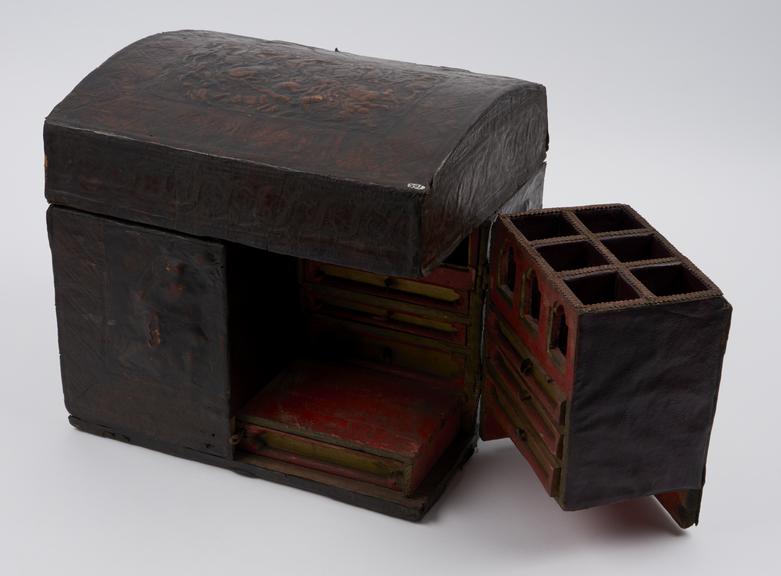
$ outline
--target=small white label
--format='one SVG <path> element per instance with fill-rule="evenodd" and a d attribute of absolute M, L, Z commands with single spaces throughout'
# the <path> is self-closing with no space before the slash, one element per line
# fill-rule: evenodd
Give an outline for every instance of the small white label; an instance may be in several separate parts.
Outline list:
<path fill-rule="evenodd" d="M 418 190 L 425 190 L 427 186 L 417 183 L 408 183 L 407 186 L 409 189 Z"/>

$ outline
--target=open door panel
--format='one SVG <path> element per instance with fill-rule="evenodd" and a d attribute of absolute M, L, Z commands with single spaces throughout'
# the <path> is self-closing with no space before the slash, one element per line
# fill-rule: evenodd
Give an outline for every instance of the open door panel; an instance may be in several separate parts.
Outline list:
<path fill-rule="evenodd" d="M 654 495 L 675 520 L 683 528 L 697 523 L 707 448 L 712 423 L 731 309 L 716 286 L 630 208 L 621 204 L 589 207 L 541 210 L 501 216 L 493 229 L 484 341 L 480 435 L 483 440 L 510 438 L 528 462 L 548 493 L 567 511 L 643 496 Z"/>

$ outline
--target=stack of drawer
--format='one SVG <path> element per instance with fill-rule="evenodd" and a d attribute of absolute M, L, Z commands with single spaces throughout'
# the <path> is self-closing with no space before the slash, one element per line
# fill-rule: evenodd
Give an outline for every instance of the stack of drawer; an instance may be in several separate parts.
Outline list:
<path fill-rule="evenodd" d="M 478 392 L 482 309 L 480 262 L 485 263 L 487 231 L 484 227 L 470 235 L 445 263 L 422 280 L 393 277 L 311 261 L 300 261 L 300 295 L 309 343 L 298 359 L 286 366 L 243 407 L 237 417 L 239 450 L 247 453 L 295 466 L 297 475 L 327 474 L 330 484 L 340 479 L 359 482 L 370 493 L 377 493 L 366 485 L 387 489 L 414 500 L 422 483 L 446 452 L 473 443 Z"/>
<path fill-rule="evenodd" d="M 559 384 L 545 371 L 506 320 L 491 312 L 487 318 L 486 337 L 488 343 L 486 369 L 484 385 L 483 408 L 492 415 L 498 428 L 488 431 L 484 418 L 483 438 L 487 440 L 508 435 L 526 458 L 550 495 L 557 496 L 559 488 L 564 439 L 566 432 L 566 403 L 567 395 Z"/>
<path fill-rule="evenodd" d="M 300 360 L 282 371 L 241 410 L 237 420 L 243 431 L 239 444 L 240 449 L 250 453 L 324 473 L 383 487 L 411 496 L 456 437 L 460 423 L 460 407 L 458 397 L 449 390 L 419 384 L 413 380 L 344 362 L 312 361 Z"/>
<path fill-rule="evenodd" d="M 313 348 L 331 357 L 346 357 L 353 361 L 364 362 L 380 370 L 394 372 L 423 381 L 446 385 L 456 391 L 465 393 L 465 403 L 474 406 L 479 369 L 482 299 L 478 286 L 482 278 L 479 272 L 481 242 L 485 242 L 485 230 L 478 230 L 471 234 L 444 264 L 422 279 L 399 278 L 309 261 L 303 263 L 302 280 L 302 298 Z"/>

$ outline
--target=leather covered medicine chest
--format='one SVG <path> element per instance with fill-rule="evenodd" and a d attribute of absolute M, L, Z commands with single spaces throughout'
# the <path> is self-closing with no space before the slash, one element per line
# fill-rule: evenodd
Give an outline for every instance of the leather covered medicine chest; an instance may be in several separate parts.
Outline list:
<path fill-rule="evenodd" d="M 653 494 L 682 527 L 696 524 L 731 309 L 715 285 L 635 211 L 624 204 L 541 209 L 548 135 L 545 87 L 537 84 L 454 69 L 415 65 L 212 32 L 182 31 L 149 36 L 121 50 L 85 78 L 49 115 L 45 124 L 47 218 L 52 251 L 63 387 L 71 424 L 83 430 L 298 487 L 402 518 L 421 519 L 474 451 L 477 439 L 510 438 L 540 479 L 541 487 L 567 511 Z"/>

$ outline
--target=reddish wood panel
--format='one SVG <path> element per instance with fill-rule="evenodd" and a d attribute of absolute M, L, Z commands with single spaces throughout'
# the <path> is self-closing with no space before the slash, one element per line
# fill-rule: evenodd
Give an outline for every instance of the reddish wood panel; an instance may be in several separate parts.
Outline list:
<path fill-rule="evenodd" d="M 460 399 L 451 391 L 361 366 L 335 362 L 308 362 L 302 361 L 281 374 L 250 401 L 239 416 L 240 421 L 353 450 L 402 462 L 405 466 L 403 490 L 412 492 L 457 435 L 460 418 Z"/>

